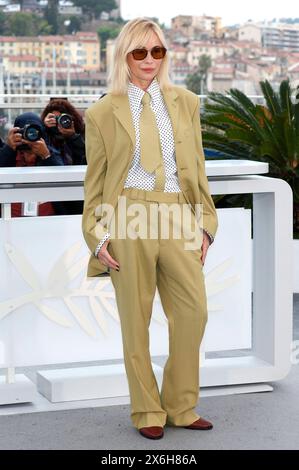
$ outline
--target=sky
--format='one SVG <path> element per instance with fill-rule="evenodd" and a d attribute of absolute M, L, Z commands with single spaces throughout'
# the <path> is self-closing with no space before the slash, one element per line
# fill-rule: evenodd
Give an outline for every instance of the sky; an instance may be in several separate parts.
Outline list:
<path fill-rule="evenodd" d="M 274 18 L 289 17 L 299 17 L 299 11 L 297 2 L 293 0 L 274 1 L 264 0 L 251 0 L 245 2 L 241 0 L 210 0 L 206 1 L 194 0 L 121 0 L 121 7 L 122 17 L 128 20 L 140 16 L 158 17 L 161 22 L 169 26 L 171 18 L 178 15 L 195 15 L 200 16 L 204 14 L 211 16 L 221 16 L 223 20 L 223 25 L 230 25 L 244 22 L 249 19 L 256 20 L 270 20 Z"/>

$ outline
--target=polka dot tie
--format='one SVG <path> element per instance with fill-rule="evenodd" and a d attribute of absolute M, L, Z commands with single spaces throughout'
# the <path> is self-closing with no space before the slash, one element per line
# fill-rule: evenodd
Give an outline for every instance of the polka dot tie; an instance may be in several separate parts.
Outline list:
<path fill-rule="evenodd" d="M 142 99 L 143 108 L 140 117 L 140 159 L 142 167 L 149 173 L 155 171 L 156 179 L 155 189 L 159 189 L 164 190 L 165 182 L 165 176 L 163 160 L 159 133 L 156 121 L 155 115 L 150 106 L 151 97 L 146 91 Z"/>

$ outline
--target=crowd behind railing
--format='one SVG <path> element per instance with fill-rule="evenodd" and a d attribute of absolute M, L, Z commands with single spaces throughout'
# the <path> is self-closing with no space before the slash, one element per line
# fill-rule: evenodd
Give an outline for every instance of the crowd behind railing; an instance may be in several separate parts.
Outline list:
<path fill-rule="evenodd" d="M 83 114 L 66 98 L 51 98 L 39 115 L 30 111 L 19 114 L 15 119 L 12 127 L 8 129 L 6 139 L 0 139 L 0 167 L 62 166 L 67 165 L 86 165 L 85 146 L 85 128 Z M 11 203 L 11 217 L 62 215 L 81 214 L 83 210 L 83 201 L 41 201 L 43 202 Z"/>

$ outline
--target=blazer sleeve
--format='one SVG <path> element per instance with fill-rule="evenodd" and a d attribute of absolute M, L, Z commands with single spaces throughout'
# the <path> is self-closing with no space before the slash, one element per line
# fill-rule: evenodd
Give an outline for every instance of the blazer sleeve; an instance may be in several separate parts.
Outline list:
<path fill-rule="evenodd" d="M 101 133 L 89 111 L 85 111 L 86 135 L 86 152 L 87 166 L 84 184 L 84 205 L 82 217 L 82 229 L 85 240 L 92 254 L 95 254 L 95 251 L 101 239 L 105 236 L 108 231 L 106 227 L 101 222 L 101 213 L 100 206 L 102 203 L 103 190 L 107 166 L 107 160 L 105 148 Z"/>
<path fill-rule="evenodd" d="M 208 180 L 206 175 L 205 166 L 205 158 L 202 143 L 201 129 L 200 118 L 200 101 L 197 96 L 197 102 L 193 116 L 193 124 L 195 135 L 195 142 L 197 159 L 198 177 L 198 182 L 201 194 L 202 212 L 203 210 L 202 219 L 202 227 L 209 235 L 210 233 L 214 239 L 218 226 L 218 221 L 217 214 L 214 203 L 212 197 L 210 193 Z"/>

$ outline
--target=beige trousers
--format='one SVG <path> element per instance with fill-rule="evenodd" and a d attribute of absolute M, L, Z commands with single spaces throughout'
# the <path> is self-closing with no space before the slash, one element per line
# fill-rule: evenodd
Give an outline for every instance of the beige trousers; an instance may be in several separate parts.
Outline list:
<path fill-rule="evenodd" d="M 178 211 L 185 211 L 192 221 L 192 227 L 198 226 L 192 211 L 186 202 L 182 193 L 166 193 L 159 191 L 147 191 L 128 188 L 123 190 L 122 195 L 127 207 L 125 221 L 119 222 L 118 214 L 122 209 L 119 203 L 115 211 L 114 233 L 108 246 L 108 252 L 120 263 L 120 272 L 110 269 L 111 279 L 114 287 L 121 326 L 124 359 L 131 401 L 131 417 L 133 424 L 137 429 L 148 426 L 163 426 L 167 424 L 175 426 L 187 426 L 200 417 L 195 410 L 199 395 L 199 350 L 207 319 L 207 306 L 205 286 L 201 258 L 201 245 L 195 249 L 186 249 L 185 242 L 190 242 L 191 235 L 188 231 L 179 238 L 173 235 L 175 227 L 183 232 L 184 218 L 174 217 L 175 212 L 167 211 L 174 202 Z M 156 288 L 157 286 L 163 309 L 168 321 L 169 335 L 169 355 L 164 370 L 161 395 L 152 368 L 149 346 L 149 329 Z M 132 222 L 138 213 L 134 211 L 137 207 L 143 211 L 142 225 Z M 140 237 L 140 225 L 147 226 L 147 237 Z M 120 234 L 125 224 L 128 234 L 127 238 L 121 238 Z M 163 231 L 168 224 L 169 236 Z M 152 235 L 156 228 L 156 237 Z"/>

